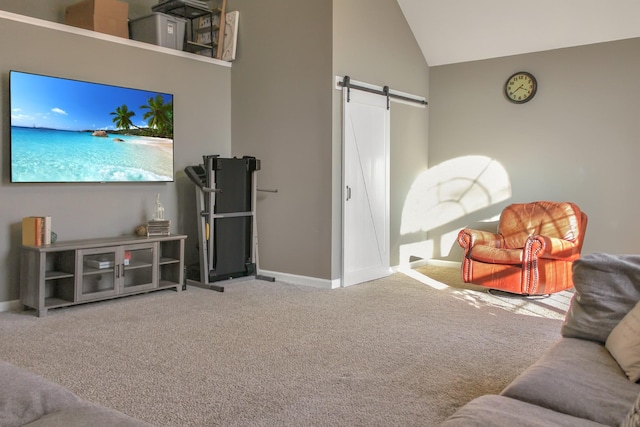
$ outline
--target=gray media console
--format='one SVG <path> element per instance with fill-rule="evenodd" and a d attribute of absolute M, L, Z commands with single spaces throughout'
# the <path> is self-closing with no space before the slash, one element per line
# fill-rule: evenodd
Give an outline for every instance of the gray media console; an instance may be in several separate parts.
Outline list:
<path fill-rule="evenodd" d="M 24 308 L 34 308 L 38 317 L 45 316 L 49 309 L 71 306 L 77 304 L 114 298 L 157 290 L 173 288 L 180 292 L 184 283 L 184 250 L 185 234 L 154 237 L 126 237 L 91 239 L 61 242 L 40 246 L 22 246 L 20 264 L 20 300 Z"/>

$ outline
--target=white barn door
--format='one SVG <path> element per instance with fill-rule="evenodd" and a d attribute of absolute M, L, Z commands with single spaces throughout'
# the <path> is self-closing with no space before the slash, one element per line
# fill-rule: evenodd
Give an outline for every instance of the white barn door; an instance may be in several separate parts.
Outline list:
<path fill-rule="evenodd" d="M 387 97 L 362 91 L 343 88 L 343 206 L 342 231 L 343 241 L 342 282 L 343 287 L 387 276 L 390 274 L 389 246 L 389 185 L 390 181 L 389 168 L 390 114 L 387 105 Z"/>

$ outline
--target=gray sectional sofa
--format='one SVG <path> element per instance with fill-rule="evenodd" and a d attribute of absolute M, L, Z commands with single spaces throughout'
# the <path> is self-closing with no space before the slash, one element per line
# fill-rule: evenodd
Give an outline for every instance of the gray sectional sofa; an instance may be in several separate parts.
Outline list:
<path fill-rule="evenodd" d="M 5 427 L 23 426 L 36 427 L 84 427 L 88 426 L 105 427 L 111 426 L 128 427 L 152 426 L 115 410 L 85 401 L 64 387 L 9 363 L 0 360 L 0 426 Z"/>
<path fill-rule="evenodd" d="M 481 396 L 466 404 L 440 425 L 447 427 L 466 426 L 503 426 L 536 427 L 565 426 L 569 427 L 590 426 L 640 426 L 640 356 L 640 255 L 589 254 L 574 262 L 573 273 L 575 292 L 561 330 L 562 338 L 546 351 L 540 359 L 522 373 L 498 395 Z"/>

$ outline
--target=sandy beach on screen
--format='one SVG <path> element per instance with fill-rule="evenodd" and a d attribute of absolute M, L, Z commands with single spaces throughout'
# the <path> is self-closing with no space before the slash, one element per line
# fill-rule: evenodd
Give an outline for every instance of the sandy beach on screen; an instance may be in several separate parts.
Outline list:
<path fill-rule="evenodd" d="M 169 152 L 173 152 L 173 139 L 155 137 L 141 136 L 136 136 L 135 138 L 123 140 L 122 142 L 135 144 L 139 144 L 152 146 Z"/>

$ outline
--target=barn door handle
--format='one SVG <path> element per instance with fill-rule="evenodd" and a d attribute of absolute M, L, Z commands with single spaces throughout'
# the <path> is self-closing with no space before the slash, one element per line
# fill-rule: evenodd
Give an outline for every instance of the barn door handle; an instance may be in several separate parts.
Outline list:
<path fill-rule="evenodd" d="M 346 187 L 346 201 L 349 201 L 351 198 L 351 187 L 347 186 Z"/>

